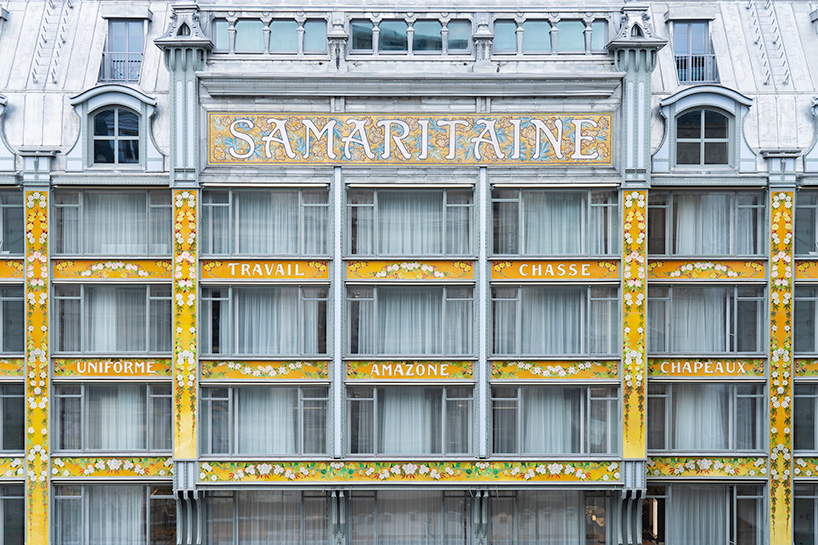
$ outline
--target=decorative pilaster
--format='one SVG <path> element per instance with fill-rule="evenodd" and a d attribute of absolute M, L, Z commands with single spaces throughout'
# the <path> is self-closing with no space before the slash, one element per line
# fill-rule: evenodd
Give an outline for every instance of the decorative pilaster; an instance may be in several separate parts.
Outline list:
<path fill-rule="evenodd" d="M 175 190 L 173 202 L 174 237 L 173 246 L 173 313 L 174 335 L 174 456 L 176 460 L 195 460 L 197 456 L 197 393 L 198 389 L 197 356 L 197 192 L 190 190 Z"/>
<path fill-rule="evenodd" d="M 25 346 L 26 360 L 25 368 L 26 378 L 25 394 L 26 398 L 26 534 L 28 545 L 49 544 L 49 417 L 49 327 L 48 312 L 49 308 L 48 285 L 49 268 L 48 257 L 48 191 L 25 191 L 25 282 L 26 334 Z"/>
<path fill-rule="evenodd" d="M 771 199 L 770 252 L 771 256 L 770 289 L 770 417 L 770 468 L 769 473 L 770 511 L 770 543 L 775 545 L 792 543 L 792 432 L 793 366 L 792 351 L 794 223 L 793 214 L 794 191 L 777 191 L 772 192 Z"/>

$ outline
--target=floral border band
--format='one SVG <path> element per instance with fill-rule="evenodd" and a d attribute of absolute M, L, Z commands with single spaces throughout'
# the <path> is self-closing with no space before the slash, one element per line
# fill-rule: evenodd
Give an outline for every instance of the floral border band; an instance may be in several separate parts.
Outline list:
<path fill-rule="evenodd" d="M 520 380 L 553 379 L 572 379 L 576 380 L 593 379 L 619 379 L 619 360 L 607 360 L 604 361 L 492 361 L 492 379 L 498 380 L 509 379 Z"/>
<path fill-rule="evenodd" d="M 21 281 L 24 279 L 25 267 L 25 259 L 0 259 L 0 279 L 7 280 L 16 280 Z"/>
<path fill-rule="evenodd" d="M 671 260 L 653 260 L 648 263 L 648 279 L 653 280 L 678 280 L 682 279 L 689 280 L 766 280 L 765 261 L 728 261 L 706 260 L 693 261 Z"/>
<path fill-rule="evenodd" d="M 62 280 L 137 280 L 141 281 L 154 280 L 170 280 L 172 275 L 172 262 L 168 260 L 106 260 L 102 261 L 90 260 L 61 260 L 54 263 L 54 278 Z"/>
<path fill-rule="evenodd" d="M 346 361 L 346 376 L 347 380 L 383 380 L 398 381 L 461 380 L 471 380 L 475 377 L 473 371 L 474 361 Z"/>
<path fill-rule="evenodd" d="M 794 361 L 794 376 L 798 378 L 818 377 L 818 359 L 800 358 L 796 358 Z"/>
<path fill-rule="evenodd" d="M 472 280 L 474 276 L 474 266 L 473 261 L 347 261 L 346 276 L 348 280 Z"/>
<path fill-rule="evenodd" d="M 173 459 L 169 457 L 151 457 L 141 458 L 119 457 L 84 457 L 80 458 L 68 457 L 61 457 L 52 459 L 52 477 L 71 478 L 75 477 L 86 478 L 90 477 L 105 478 L 115 477 L 120 478 L 173 478 Z"/>
<path fill-rule="evenodd" d="M 810 260 L 796 260 L 795 277 L 796 280 L 809 280 L 818 279 L 818 261 Z"/>
<path fill-rule="evenodd" d="M 648 358 L 648 376 L 653 377 L 698 377 L 702 378 L 717 377 L 765 377 L 766 359 L 714 359 L 698 358 L 694 359 L 684 358 Z"/>
<path fill-rule="evenodd" d="M 292 380 L 327 380 L 329 376 L 329 362 L 324 361 L 201 361 L 201 379 L 251 380 L 264 379 Z"/>
<path fill-rule="evenodd" d="M 648 477 L 720 478 L 729 477 L 750 477 L 767 478 L 767 457 L 649 457 L 647 465 L 647 471 Z"/>
<path fill-rule="evenodd" d="M 25 374 L 25 358 L 4 358 L 0 360 L 0 377 L 5 378 L 23 378 Z"/>
<path fill-rule="evenodd" d="M 794 459 L 793 474 L 794 478 L 811 478 L 815 479 L 818 478 L 818 458 L 810 457 L 798 457 Z"/>
<path fill-rule="evenodd" d="M 324 483 L 328 482 L 363 483 L 455 483 L 479 481 L 496 483 L 507 482 L 608 482 L 614 485 L 620 481 L 620 462 L 580 462 L 550 461 L 528 462 L 477 462 L 471 461 L 449 462 L 425 462 L 421 461 L 401 462 L 332 462 L 328 461 L 312 462 L 271 462 L 201 462 L 200 467 L 200 479 L 204 482 L 233 482 Z"/>
<path fill-rule="evenodd" d="M 0 478 L 5 479 L 9 479 L 18 478 L 23 479 L 25 476 L 25 462 L 24 458 L 18 457 L 11 457 L 9 458 L 0 458 Z"/>

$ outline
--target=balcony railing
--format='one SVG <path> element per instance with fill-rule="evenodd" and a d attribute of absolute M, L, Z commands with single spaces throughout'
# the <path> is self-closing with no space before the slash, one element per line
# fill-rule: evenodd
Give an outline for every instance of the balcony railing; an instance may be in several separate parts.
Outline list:
<path fill-rule="evenodd" d="M 718 83 L 718 75 L 714 53 L 705 55 L 679 55 L 675 56 L 678 78 L 681 83 L 689 82 L 704 83 Z"/>
<path fill-rule="evenodd" d="M 140 73 L 143 54 L 141 52 L 135 53 L 125 53 L 103 52 L 100 81 L 130 81 L 135 82 L 139 80 Z"/>

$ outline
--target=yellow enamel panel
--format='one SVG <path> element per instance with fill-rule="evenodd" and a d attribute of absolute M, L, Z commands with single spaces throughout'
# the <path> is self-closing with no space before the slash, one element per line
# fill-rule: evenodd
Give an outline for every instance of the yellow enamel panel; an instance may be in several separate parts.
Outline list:
<path fill-rule="evenodd" d="M 227 379 L 231 380 L 242 379 L 246 380 L 263 379 L 296 380 L 328 380 L 328 361 L 252 361 L 243 360 L 239 361 L 201 361 L 201 379 Z"/>
<path fill-rule="evenodd" d="M 486 482 L 496 483 L 511 482 L 607 482 L 614 484 L 620 480 L 620 466 L 618 462 L 585 462 L 563 461 L 515 462 L 434 461 L 391 462 L 279 462 L 204 462 L 200 464 L 200 480 L 206 482 L 334 483 L 463 483 Z"/>
<path fill-rule="evenodd" d="M 49 408 L 48 387 L 49 337 L 48 324 L 49 298 L 48 281 L 49 273 L 48 250 L 48 194 L 40 191 L 25 191 L 26 274 L 25 279 L 27 332 L 25 345 L 26 353 L 26 450 L 27 457 L 26 502 L 27 544 L 46 545 L 49 541 L 49 453 L 48 418 Z"/>
<path fill-rule="evenodd" d="M 766 361 L 762 359 L 699 359 L 673 358 L 660 359 L 651 357 L 648 361 L 648 373 L 650 377 L 692 377 L 711 378 L 750 377 L 765 377 L 765 367 Z"/>
<path fill-rule="evenodd" d="M 607 361 L 492 361 L 492 379 L 500 380 L 505 379 L 519 380 L 546 379 L 572 379 L 581 380 L 604 379 L 619 379 L 619 361 L 611 360 Z"/>
<path fill-rule="evenodd" d="M 0 360 L 0 377 L 5 378 L 12 378 L 16 377 L 23 378 L 25 371 L 25 360 L 22 358 L 4 358 Z"/>
<path fill-rule="evenodd" d="M 111 358 L 107 359 L 83 358 L 71 359 L 55 358 L 53 364 L 55 377 L 108 377 L 131 378 L 145 378 L 168 377 L 172 376 L 172 359 Z"/>
<path fill-rule="evenodd" d="M 818 377 L 818 359 L 798 358 L 794 360 L 794 376 L 799 378 L 810 377 Z"/>
<path fill-rule="evenodd" d="M 24 277 L 24 268 L 25 270 L 24 260 L 17 260 L 5 259 L 0 261 L 0 280 L 18 280 L 22 281 Z"/>
<path fill-rule="evenodd" d="M 132 260 L 128 261 L 108 260 L 101 261 L 89 260 L 62 260 L 54 262 L 54 278 L 60 280 L 137 280 L 141 281 L 156 280 L 171 280 L 172 263 L 168 260 Z"/>
<path fill-rule="evenodd" d="M 645 318 L 647 309 L 646 276 L 646 257 L 647 253 L 646 232 L 646 191 L 624 191 L 623 260 L 623 352 L 624 356 L 622 381 L 623 393 L 623 458 L 628 459 L 644 459 L 646 455 L 645 413 L 646 399 L 646 326 Z"/>
<path fill-rule="evenodd" d="M 197 215 L 197 192 L 189 190 L 174 190 L 173 209 L 174 228 L 173 281 L 174 369 L 174 458 L 183 459 L 195 459 L 197 454 L 196 430 L 197 422 Z"/>
<path fill-rule="evenodd" d="M 415 115 L 411 114 L 334 114 L 209 112 L 208 117 L 208 165 L 297 163 L 322 164 L 365 163 L 398 164 L 527 164 L 540 166 L 559 165 L 611 165 L 612 133 L 612 113 L 584 113 Z"/>
<path fill-rule="evenodd" d="M 795 459 L 793 472 L 794 478 L 800 478 L 815 479 L 818 475 L 818 458 L 812 457 L 799 457 Z"/>
<path fill-rule="evenodd" d="M 73 477 L 88 478 L 94 477 L 99 478 L 173 478 L 173 459 L 166 457 L 151 457 L 141 458 L 119 457 L 60 457 L 52 459 L 52 476 L 56 478 L 69 478 Z"/>
<path fill-rule="evenodd" d="M 777 191 L 771 194 L 770 250 L 771 254 L 770 289 L 770 404 L 769 408 L 770 422 L 770 479 L 769 483 L 770 501 L 770 542 L 774 544 L 790 543 L 792 538 L 792 462 L 791 458 L 792 442 L 792 401 L 793 395 L 792 378 L 793 258 L 794 227 L 793 222 L 793 193 Z"/>
<path fill-rule="evenodd" d="M 716 261 L 652 260 L 648 265 L 648 276 L 650 280 L 705 280 L 709 281 L 726 280 L 766 280 L 765 261 Z"/>
<path fill-rule="evenodd" d="M 347 380 L 385 380 L 396 381 L 450 380 L 459 379 L 471 380 L 473 376 L 473 361 L 347 361 Z"/>
<path fill-rule="evenodd" d="M 559 261 L 529 261 L 494 261 L 491 265 L 492 280 L 519 280 L 523 281 L 560 280 L 574 281 L 579 280 L 619 280 L 619 261 L 611 261 L 581 260 Z"/>
<path fill-rule="evenodd" d="M 811 280 L 818 279 L 818 261 L 806 260 L 798 260 L 796 263 L 796 267 L 795 276 L 796 280 Z"/>
<path fill-rule="evenodd" d="M 473 280 L 473 262 L 469 261 L 351 261 L 347 263 L 347 280 Z"/>
<path fill-rule="evenodd" d="M 651 457 L 648 461 L 648 477 L 714 478 L 747 477 L 767 477 L 767 461 L 765 457 Z"/>
<path fill-rule="evenodd" d="M 0 458 L 0 479 L 23 479 L 25 476 L 25 460 L 22 458 Z"/>
<path fill-rule="evenodd" d="M 256 260 L 233 260 L 229 261 L 202 261 L 202 280 L 329 280 L 329 261 L 308 261 L 304 260 L 292 261 L 276 260 L 272 261 Z"/>

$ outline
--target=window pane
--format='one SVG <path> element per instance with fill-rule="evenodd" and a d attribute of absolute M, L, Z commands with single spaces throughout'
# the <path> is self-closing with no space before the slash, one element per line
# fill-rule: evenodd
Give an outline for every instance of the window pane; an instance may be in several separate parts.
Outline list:
<path fill-rule="evenodd" d="M 494 27 L 495 37 L 493 42 L 495 52 L 500 53 L 513 53 L 517 52 L 517 43 L 516 32 L 517 26 L 515 22 L 511 21 L 496 21 Z"/>
<path fill-rule="evenodd" d="M 416 387 L 394 387 L 378 389 L 379 451 L 388 454 L 425 454 L 442 452 L 440 423 L 442 422 L 442 389 L 437 388 Z"/>
<path fill-rule="evenodd" d="M 146 341 L 146 291 L 144 287 L 108 286 L 85 286 L 86 305 L 84 321 L 85 333 L 85 349 L 91 352 L 132 352 L 145 351 L 148 347 Z"/>
<path fill-rule="evenodd" d="M 349 448 L 351 454 L 355 454 L 374 453 L 374 402 L 367 400 L 363 401 L 353 400 L 348 401 L 350 414 L 350 431 Z M 351 389 L 349 393 L 354 394 Z"/>
<path fill-rule="evenodd" d="M 493 209 L 494 252 L 498 254 L 517 254 L 519 250 L 518 240 L 519 236 L 519 202 L 493 202 Z"/>
<path fill-rule="evenodd" d="M 77 450 L 82 448 L 82 432 L 81 401 L 81 397 L 63 397 L 58 399 L 58 413 L 59 439 L 58 448 L 66 450 Z"/>
<path fill-rule="evenodd" d="M 386 354 L 442 354 L 442 288 L 389 288 L 383 287 L 378 290 L 378 310 L 379 316 L 378 331 L 379 353 Z"/>
<path fill-rule="evenodd" d="M 161 397 L 155 396 L 151 398 L 151 409 L 152 413 L 150 450 L 170 450 L 172 446 L 172 397 L 169 395 Z"/>
<path fill-rule="evenodd" d="M 380 31 L 379 40 L 379 51 L 395 51 L 402 52 L 408 50 L 407 25 L 405 21 L 382 21 L 379 26 Z"/>
<path fill-rule="evenodd" d="M 58 545 L 82 545 L 84 541 L 83 537 L 85 525 L 83 519 L 83 500 L 81 496 L 77 495 L 76 497 L 58 497 L 55 501 L 55 514 L 56 520 L 54 526 L 55 540 Z M 55 495 L 67 492 L 66 487 L 55 487 Z M 25 520 L 25 515 L 21 513 L 19 521 L 22 524 Z M 17 543 L 23 543 L 22 539 Z"/>
<path fill-rule="evenodd" d="M 235 37 L 235 51 L 247 51 L 251 52 L 258 51 L 264 51 L 263 30 L 264 24 L 259 20 L 240 20 L 235 23 L 236 36 Z"/>
<path fill-rule="evenodd" d="M 585 300 L 585 290 L 581 288 L 521 288 L 521 329 L 520 333 L 522 354 L 537 354 L 541 355 L 583 353 L 582 337 Z"/>
<path fill-rule="evenodd" d="M 58 327 L 58 350 L 64 352 L 77 352 L 81 350 L 81 327 L 82 321 L 80 315 L 80 300 L 56 300 Z"/>
<path fill-rule="evenodd" d="M 123 164 L 131 164 L 139 162 L 139 144 L 138 140 L 119 140 L 118 145 L 118 163 Z"/>
<path fill-rule="evenodd" d="M 585 43 L 585 24 L 580 21 L 560 21 L 557 25 L 558 32 L 557 35 L 557 51 L 564 52 L 583 52 L 586 50 Z"/>
<path fill-rule="evenodd" d="M 114 144 L 114 140 L 94 140 L 93 145 L 94 163 L 111 164 L 115 162 Z"/>
<path fill-rule="evenodd" d="M 122 384 L 113 386 L 103 385 L 87 385 L 85 417 L 87 422 L 87 448 L 95 450 L 146 450 L 146 390 L 144 385 L 136 384 Z"/>
<path fill-rule="evenodd" d="M 4 300 L 2 303 L 2 349 L 4 353 L 22 353 L 24 349 L 24 329 L 25 321 L 24 317 L 23 294 L 21 288 L 3 288 L 2 293 L 5 298 L 14 298 L 11 300 Z"/>
<path fill-rule="evenodd" d="M 592 51 L 603 51 L 608 40 L 607 22 L 603 21 L 594 21 L 592 24 L 592 36 L 591 47 Z"/>
<path fill-rule="evenodd" d="M 244 288 L 240 290 L 234 290 L 234 303 L 237 307 L 237 352 L 244 354 L 299 354 L 299 320 L 293 318 L 298 316 L 299 297 L 298 288 L 283 287 L 285 288 Z"/>
<path fill-rule="evenodd" d="M 124 136 L 139 137 L 139 118 L 135 113 L 127 111 L 123 109 L 118 109 L 118 136 Z"/>
<path fill-rule="evenodd" d="M 690 138 L 701 139 L 701 110 L 695 110 L 683 114 L 677 117 L 676 124 L 677 122 L 677 139 L 686 138 Z"/>
<path fill-rule="evenodd" d="M 671 448 L 682 450 L 725 450 L 730 448 L 728 419 L 730 400 L 730 385 L 722 384 L 688 384 L 678 383 L 673 385 L 672 396 Z"/>
<path fill-rule="evenodd" d="M 2 393 L 2 398 L 0 398 L 0 424 L 2 427 L 0 435 L 0 450 L 7 451 L 19 451 L 24 450 L 24 425 L 25 419 L 23 389 L 22 385 L 6 385 L 0 387 L 0 393 Z"/>
<path fill-rule="evenodd" d="M 350 23 L 351 29 L 351 50 L 372 50 L 373 45 L 372 40 L 372 32 L 373 26 L 372 22 L 368 21 L 357 20 Z"/>
<path fill-rule="evenodd" d="M 85 241 L 83 253 L 111 255 L 146 254 L 146 227 L 147 219 L 146 196 L 144 192 L 89 192 L 83 193 L 83 233 Z M 166 226 L 170 232 L 170 222 Z"/>
<path fill-rule="evenodd" d="M 448 400 L 446 410 L 446 424 L 447 434 L 445 448 L 445 453 L 466 453 L 471 451 L 469 430 L 471 429 L 471 401 L 459 399 L 457 400 Z"/>
<path fill-rule="evenodd" d="M 0 222 L 2 226 L 0 233 L 0 254 L 22 254 L 24 251 L 23 234 L 24 220 L 23 213 L 22 192 L 10 192 L 0 193 L 0 198 L 3 204 L 7 205 L 0 208 Z"/>
<path fill-rule="evenodd" d="M 690 53 L 688 45 L 689 35 L 689 23 L 675 23 L 674 28 L 674 42 L 673 46 L 675 55 L 679 56 L 686 55 Z"/>
<path fill-rule="evenodd" d="M 551 25 L 546 21 L 527 20 L 522 24 L 523 30 L 523 53 L 542 53 L 551 51 L 551 38 L 550 33 Z"/>
<path fill-rule="evenodd" d="M 794 446 L 795 450 L 816 450 L 816 409 L 816 388 L 812 385 L 796 385 L 794 405 L 794 418 L 795 422 L 794 431 Z"/>
<path fill-rule="evenodd" d="M 91 544 L 114 543 L 133 545 L 142 545 L 145 540 L 146 517 L 145 492 L 144 486 L 120 486 L 87 486 L 86 490 L 89 497 L 88 511 L 90 518 L 90 529 L 89 536 Z"/>
<path fill-rule="evenodd" d="M 794 352 L 807 353 L 815 352 L 815 331 L 816 301 L 800 298 L 797 290 L 794 309 Z"/>
<path fill-rule="evenodd" d="M 438 255 L 443 253 L 443 193 L 411 192 L 400 193 L 394 192 L 378 192 L 378 222 L 379 254 L 394 255 Z"/>
<path fill-rule="evenodd" d="M 128 52 L 127 41 L 128 38 L 127 29 L 128 22 L 124 21 L 111 21 L 109 24 L 109 35 L 108 39 L 109 45 L 109 50 L 113 52 Z"/>
<path fill-rule="evenodd" d="M 294 53 L 298 52 L 298 23 L 293 20 L 273 20 L 270 24 L 271 33 L 270 40 L 270 51 Z M 306 35 L 305 37 L 305 50 L 306 48 Z"/>
<path fill-rule="evenodd" d="M 114 108 L 109 110 L 106 110 L 99 113 L 94 116 L 94 136 L 115 136 L 115 112 Z"/>
<path fill-rule="evenodd" d="M 165 300 L 154 300 L 150 302 L 150 346 L 149 351 L 155 353 L 170 352 L 172 343 L 172 323 L 171 302 L 169 298 Z"/>
<path fill-rule="evenodd" d="M 227 21 L 222 19 L 217 19 L 213 21 L 213 33 L 214 49 L 219 50 L 229 50 L 229 35 L 228 30 L 229 26 Z"/>
<path fill-rule="evenodd" d="M 154 498 L 153 493 L 150 502 L 150 545 L 175 545 L 176 541 L 176 501 L 173 497 L 169 498 Z M 167 491 L 172 494 L 172 489 Z"/>
<path fill-rule="evenodd" d="M 586 194 L 580 193 L 526 191 L 523 195 L 523 253 L 527 255 L 569 255 L 582 253 L 583 249 L 582 238 L 583 228 L 565 229 L 565 225 L 584 223 L 585 217 Z"/>
<path fill-rule="evenodd" d="M 471 23 L 466 20 L 462 21 L 450 21 L 447 26 L 448 30 L 448 52 L 459 51 L 465 51 L 469 49 L 469 44 L 471 29 Z"/>
<path fill-rule="evenodd" d="M 522 452 L 530 454 L 564 454 L 581 452 L 580 418 L 584 389 L 576 388 L 546 387 L 523 388 L 522 431 Z"/>
<path fill-rule="evenodd" d="M 321 53 L 326 51 L 326 21 L 318 20 L 312 20 L 304 22 L 304 28 L 305 32 L 304 37 L 304 52 L 316 52 Z"/>
<path fill-rule="evenodd" d="M 413 51 L 442 51 L 442 40 L 441 33 L 442 25 L 437 21 L 416 21 L 413 26 L 414 31 L 413 42 Z"/>
<path fill-rule="evenodd" d="M 705 117 L 704 121 L 705 125 L 705 138 L 728 138 L 728 121 L 727 117 L 717 112 L 710 110 L 705 110 Z"/>
<path fill-rule="evenodd" d="M 247 387 L 236 389 L 238 393 L 238 453 L 249 454 L 295 454 L 299 452 L 298 407 L 298 389 L 290 387 Z"/>
<path fill-rule="evenodd" d="M 707 35 L 707 23 L 696 22 L 698 23 L 689 23 L 690 29 L 690 54 L 695 55 L 702 55 L 708 53 L 708 48 L 707 46 L 709 39 Z"/>
<path fill-rule="evenodd" d="M 728 142 L 705 142 L 704 149 L 704 164 L 711 165 L 728 164 Z"/>
<path fill-rule="evenodd" d="M 701 145 L 697 142 L 677 142 L 677 164 L 684 165 L 697 165 L 701 164 Z"/>

